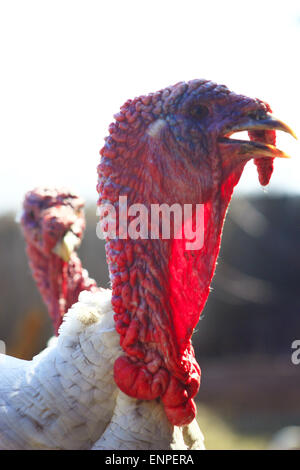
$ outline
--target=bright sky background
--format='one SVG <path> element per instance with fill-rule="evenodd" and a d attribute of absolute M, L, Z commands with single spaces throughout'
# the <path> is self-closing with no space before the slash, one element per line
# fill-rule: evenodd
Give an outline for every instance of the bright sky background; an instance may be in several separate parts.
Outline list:
<path fill-rule="evenodd" d="M 300 1 L 261 1 L 141 0 L 79 0 L 0 0 L 0 127 L 1 131 L 0 146 L 1 171 L 0 176 L 0 211 L 17 208 L 21 203 L 25 191 L 37 185 L 63 185 L 71 187 L 89 201 L 96 201 L 96 168 L 99 158 L 98 152 L 102 145 L 112 116 L 127 99 L 145 93 L 152 92 L 181 80 L 196 78 L 207 78 L 225 84 L 235 91 L 269 101 L 275 114 L 293 127 L 300 137 L 299 115 L 300 111 L 299 87 L 300 83 Z M 292 154 L 294 159 L 276 161 L 275 171 L 269 190 L 270 195 L 280 192 L 300 192 L 300 144 L 281 133 L 277 139 L 278 147 Z M 253 164 L 249 164 L 239 185 L 239 191 L 261 191 Z"/>

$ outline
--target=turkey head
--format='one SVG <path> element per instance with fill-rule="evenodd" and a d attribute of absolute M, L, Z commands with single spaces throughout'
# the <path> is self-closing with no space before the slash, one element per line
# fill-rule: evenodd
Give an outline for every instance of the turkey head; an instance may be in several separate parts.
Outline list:
<path fill-rule="evenodd" d="M 21 224 L 26 242 L 29 262 L 33 275 L 53 322 L 56 335 L 63 316 L 71 305 L 77 301 L 81 290 L 91 290 L 96 287 L 96 283 L 88 278 L 87 272 L 83 269 L 76 251 L 81 242 L 85 226 L 85 219 L 83 209 L 84 205 L 83 200 L 73 193 L 65 189 L 36 188 L 26 194 L 23 205 L 23 211 L 21 219 Z"/>

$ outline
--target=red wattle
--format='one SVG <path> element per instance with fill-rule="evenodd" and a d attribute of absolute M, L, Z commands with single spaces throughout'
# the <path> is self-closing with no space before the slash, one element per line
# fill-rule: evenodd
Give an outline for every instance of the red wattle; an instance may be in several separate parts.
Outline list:
<path fill-rule="evenodd" d="M 274 166 L 274 158 L 264 157 L 266 158 L 258 158 L 254 159 L 254 164 L 257 166 L 259 181 L 262 186 L 266 186 L 269 182 L 273 172 Z M 250 131 L 248 132 L 250 140 L 252 140 L 275 146 L 276 144 L 276 132 L 273 130 L 259 130 L 257 131 Z M 268 112 L 272 113 L 271 107 L 266 103 L 265 104 Z"/>

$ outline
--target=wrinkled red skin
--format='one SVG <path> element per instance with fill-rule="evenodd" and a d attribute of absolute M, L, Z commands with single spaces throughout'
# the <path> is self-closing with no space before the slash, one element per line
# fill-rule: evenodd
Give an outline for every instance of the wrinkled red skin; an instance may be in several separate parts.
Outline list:
<path fill-rule="evenodd" d="M 262 186 L 266 186 L 269 182 L 273 172 L 273 167 L 274 159 L 266 157 L 267 158 L 260 158 L 254 159 L 254 162 L 257 167 L 258 171 L 259 181 Z M 264 131 L 263 129 L 259 131 L 252 131 L 248 133 L 250 140 L 253 140 L 267 144 L 276 145 L 276 132 L 273 130 Z M 265 104 L 268 112 L 272 113 L 271 107 L 266 103 Z"/>
<path fill-rule="evenodd" d="M 52 319 L 55 333 L 57 335 L 63 316 L 72 305 L 76 302 L 81 291 L 86 290 L 97 290 L 96 282 L 88 276 L 87 271 L 83 269 L 80 259 L 74 250 L 69 261 L 65 262 L 51 250 L 75 222 L 75 231 L 80 240 L 82 239 L 85 223 L 83 211 L 83 201 L 76 195 L 65 190 L 37 188 L 27 193 L 23 205 L 23 212 L 21 220 L 21 224 L 26 243 L 26 249 L 32 274 Z"/>
<path fill-rule="evenodd" d="M 186 83 L 180 83 L 159 92 L 127 101 L 115 117 L 116 121 L 110 125 L 108 137 L 100 153 L 102 157 L 98 168 L 99 180 L 97 188 L 99 195 L 99 204 L 111 203 L 119 214 L 118 195 L 128 195 L 128 207 L 133 203 L 143 203 L 149 208 L 152 203 L 204 204 L 204 247 L 198 250 L 186 251 L 185 240 L 176 240 L 172 235 L 170 240 L 143 240 L 107 239 L 106 250 L 112 288 L 112 303 L 115 314 L 116 329 L 120 336 L 120 342 L 125 354 L 117 359 L 114 366 L 114 375 L 116 383 L 123 392 L 138 399 L 152 400 L 160 397 L 169 420 L 174 425 L 182 426 L 191 423 L 196 413 L 194 398 L 200 386 L 200 369 L 196 361 L 191 341 L 191 337 L 207 298 L 219 250 L 223 223 L 233 189 L 239 180 L 247 160 L 222 160 L 217 143 L 221 130 L 234 123 L 241 112 L 267 109 L 262 102 L 231 93 L 226 87 L 205 81 L 196 80 Z M 203 112 L 199 105 L 205 104 L 210 111 L 204 119 L 198 117 Z M 153 128 L 148 126 L 155 122 L 159 124 L 152 135 Z"/>

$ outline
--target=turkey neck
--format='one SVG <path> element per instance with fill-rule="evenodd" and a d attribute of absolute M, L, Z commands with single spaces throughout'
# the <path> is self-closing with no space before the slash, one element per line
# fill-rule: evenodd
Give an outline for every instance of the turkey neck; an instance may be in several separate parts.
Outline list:
<path fill-rule="evenodd" d="M 182 425 L 192 420 L 195 415 L 195 407 L 193 399 L 199 389 L 200 379 L 200 369 L 196 361 L 191 341 L 191 337 L 207 298 L 220 245 L 221 232 L 226 211 L 231 196 L 228 192 L 226 199 L 217 197 L 212 202 L 204 205 L 204 246 L 198 250 L 186 250 L 186 239 L 156 240 L 109 240 L 106 245 L 106 249 L 112 287 L 112 303 L 115 313 L 116 330 L 120 335 L 120 342 L 125 354 L 115 362 L 115 379 L 120 389 L 129 395 L 141 399 L 152 399 L 161 397 L 168 417 L 173 424 Z"/>
<path fill-rule="evenodd" d="M 138 239 L 107 239 L 106 250 L 112 288 L 112 303 L 115 314 L 116 329 L 120 336 L 120 344 L 126 354 L 116 360 L 114 370 L 115 381 L 121 390 L 132 397 L 149 400 L 161 397 L 169 420 L 175 425 L 186 425 L 195 417 L 196 410 L 193 398 L 199 389 L 200 379 L 200 369 L 196 361 L 191 341 L 191 337 L 207 298 L 220 245 L 221 232 L 226 211 L 234 186 L 242 173 L 243 165 L 238 173 L 224 183 L 216 163 L 216 184 L 213 192 L 204 204 L 204 227 L 200 227 L 204 232 L 204 245 L 198 250 L 186 250 L 186 239 L 178 240 L 171 236 L 170 240 Z M 160 196 L 159 191 L 148 192 L 156 177 L 157 188 L 164 186 L 159 184 L 159 174 L 150 179 L 145 166 L 133 167 L 131 171 L 131 179 L 125 172 L 125 176 L 111 170 L 111 160 L 105 157 L 105 151 L 100 167 L 100 181 L 99 185 L 100 203 L 108 201 L 114 205 L 118 222 L 119 212 L 119 195 L 128 195 L 128 207 L 133 203 L 144 203 L 148 210 L 153 203 L 166 203 L 170 205 L 181 200 L 167 198 L 164 191 Z M 106 171 L 111 171 L 112 178 L 103 177 Z M 149 234 L 152 228 L 149 222 Z M 201 204 L 201 196 L 197 199 Z"/>
<path fill-rule="evenodd" d="M 76 302 L 81 291 L 85 290 L 89 290 L 93 291 L 97 290 L 96 283 L 93 279 L 89 278 L 88 274 L 83 268 L 80 260 L 76 252 L 72 253 L 70 260 L 66 262 L 56 255 L 52 254 L 46 256 L 36 249 L 32 244 L 28 244 L 27 251 L 33 276 L 51 317 L 56 335 L 58 334 L 58 330 L 64 315 L 71 306 Z"/>
<path fill-rule="evenodd" d="M 117 222 L 120 214 L 119 196 L 127 196 L 127 205 L 142 203 L 149 211 L 151 204 L 179 204 L 182 210 L 185 204 L 204 204 L 204 226 L 200 227 L 204 233 L 204 244 L 199 250 L 186 250 L 186 239 L 176 240 L 173 233 L 169 239 L 137 239 L 107 238 L 106 251 L 112 287 L 112 302 L 116 329 L 120 336 L 120 343 L 125 354 L 115 361 L 114 370 L 115 381 L 121 390 L 129 396 L 143 400 L 162 399 L 169 422 L 178 426 L 189 424 L 195 418 L 196 410 L 193 398 L 199 389 L 200 379 L 200 369 L 196 361 L 191 341 L 191 336 L 207 298 L 220 245 L 221 232 L 226 211 L 233 189 L 241 174 L 245 161 L 230 177 L 228 168 L 224 168 L 217 149 L 212 149 L 212 155 L 203 171 L 199 171 L 199 162 L 181 154 L 168 127 L 160 119 L 155 123 L 160 126 L 155 137 L 149 134 L 146 109 L 142 121 L 134 110 L 143 105 L 139 102 L 131 107 L 131 101 L 125 103 L 121 114 L 116 116 L 118 122 L 111 124 L 105 145 L 100 152 L 102 158 L 98 168 L 99 180 L 97 187 L 100 205 L 110 204 L 114 206 Z M 152 227 L 148 220 L 149 234 Z M 147 98 L 142 103 L 147 106 Z"/>

